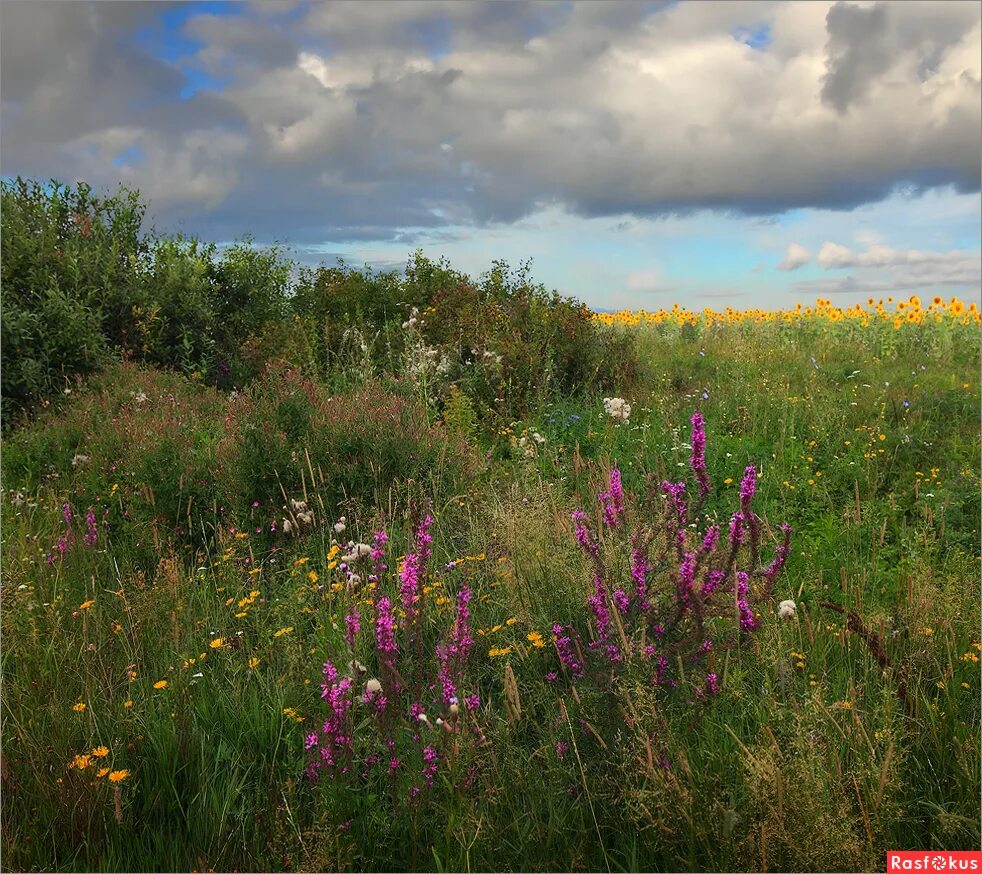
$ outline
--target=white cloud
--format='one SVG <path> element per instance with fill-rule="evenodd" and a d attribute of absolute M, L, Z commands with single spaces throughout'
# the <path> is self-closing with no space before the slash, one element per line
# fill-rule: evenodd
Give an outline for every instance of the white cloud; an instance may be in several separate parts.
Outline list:
<path fill-rule="evenodd" d="M 625 285 L 628 290 L 637 292 L 652 293 L 659 291 L 663 285 L 662 278 L 660 271 L 653 269 L 635 271 L 628 274 L 625 280 Z"/>
<path fill-rule="evenodd" d="M 817 256 L 817 263 L 823 268 L 828 269 L 851 266 L 855 260 L 855 254 L 849 247 L 827 241 L 822 244 Z"/>
<path fill-rule="evenodd" d="M 792 241 L 787 248 L 784 259 L 778 265 L 778 269 L 784 271 L 793 271 L 800 268 L 809 262 L 811 258 L 810 252 L 803 246 Z"/>

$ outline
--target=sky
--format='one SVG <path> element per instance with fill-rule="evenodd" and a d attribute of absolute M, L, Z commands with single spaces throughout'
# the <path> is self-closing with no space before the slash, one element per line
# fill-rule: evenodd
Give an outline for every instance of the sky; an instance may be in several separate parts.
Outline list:
<path fill-rule="evenodd" d="M 85 182 L 109 192 L 121 183 L 142 191 L 153 227 L 222 243 L 250 234 L 257 244 L 283 243 L 299 261 L 399 269 L 416 248 L 476 276 L 498 259 L 531 263 L 534 279 L 599 309 L 685 307 L 785 308 L 823 296 L 842 306 L 871 297 L 943 294 L 979 301 L 982 284 L 982 35 L 979 2 L 621 2 L 412 0 L 359 2 L 119 2 L 5 0 L 0 6 L 0 175 Z"/>

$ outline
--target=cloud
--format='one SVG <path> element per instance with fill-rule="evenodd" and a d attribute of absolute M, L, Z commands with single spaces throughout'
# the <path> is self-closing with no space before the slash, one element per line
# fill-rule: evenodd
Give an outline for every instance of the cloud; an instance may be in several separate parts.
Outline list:
<path fill-rule="evenodd" d="M 827 241 L 822 244 L 817 256 L 817 263 L 823 268 L 828 269 L 852 266 L 855 262 L 855 255 L 853 251 L 847 247 L 830 241 Z"/>
<path fill-rule="evenodd" d="M 944 294 L 954 288 L 977 295 L 982 282 L 982 251 L 952 250 L 945 252 L 914 249 L 900 249 L 878 244 L 870 245 L 865 251 L 857 252 L 845 246 L 826 241 L 822 246 L 817 257 L 818 264 L 827 270 L 849 269 L 855 272 L 835 279 L 810 280 L 798 284 L 795 289 L 800 293 L 861 294 L 887 294 L 897 291 L 938 291 Z"/>
<path fill-rule="evenodd" d="M 978 4 L 723 3 L 719 4 L 453 2 L 236 5 L 220 16 L 178 3 L 182 24 L 161 43 L 144 36 L 159 31 L 166 4 L 7 1 L 2 36 L 2 173 L 85 179 L 100 187 L 124 180 L 143 188 L 157 220 L 225 240 L 251 229 L 259 239 L 286 238 L 302 243 L 347 239 L 389 239 L 435 227 L 507 224 L 556 204 L 583 217 L 643 218 L 688 215 L 704 210 L 764 217 L 807 206 L 847 210 L 902 189 L 912 196 L 944 185 L 969 193 L 980 189 L 980 16 Z M 748 46 L 739 36 L 751 30 L 769 37 Z M 118 157 L 132 147 L 142 156 L 137 166 Z"/>
<path fill-rule="evenodd" d="M 803 246 L 797 243 L 791 242 L 788 247 L 784 259 L 777 265 L 779 270 L 786 271 L 793 271 L 807 264 L 811 258 L 810 252 Z"/>
<path fill-rule="evenodd" d="M 660 272 L 654 269 L 635 271 L 628 274 L 625 279 L 625 285 L 628 290 L 646 293 L 656 293 L 662 290 L 663 282 Z"/>

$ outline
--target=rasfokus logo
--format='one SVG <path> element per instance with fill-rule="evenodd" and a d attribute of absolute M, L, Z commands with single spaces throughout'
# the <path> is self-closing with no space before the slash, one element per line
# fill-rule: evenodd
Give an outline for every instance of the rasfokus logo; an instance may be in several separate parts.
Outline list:
<path fill-rule="evenodd" d="M 888 851 L 886 870 L 890 872 L 932 872 L 936 871 L 947 872 L 982 871 L 982 851 Z"/>

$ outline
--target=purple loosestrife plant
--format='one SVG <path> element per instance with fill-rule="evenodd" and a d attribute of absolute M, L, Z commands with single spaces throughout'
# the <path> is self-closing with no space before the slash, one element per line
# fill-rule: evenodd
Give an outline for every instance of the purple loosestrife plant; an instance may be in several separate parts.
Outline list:
<path fill-rule="evenodd" d="M 691 423 L 692 427 L 691 438 L 691 447 L 690 466 L 697 480 L 699 488 L 699 498 L 701 504 L 711 491 L 711 485 L 706 466 L 705 456 L 706 444 L 706 435 L 703 415 L 698 411 L 692 414 Z"/>
<path fill-rule="evenodd" d="M 413 551 L 406 555 L 399 575 L 401 584 L 400 593 L 401 603 L 406 615 L 406 624 L 410 627 L 415 626 L 419 612 L 419 604 L 421 597 L 422 581 L 425 574 L 426 565 L 430 555 L 432 538 L 428 531 L 434 521 L 431 515 L 427 514 L 417 529 Z"/>
<path fill-rule="evenodd" d="M 616 528 L 623 523 L 625 513 L 623 499 L 623 490 L 620 471 L 614 467 L 609 474 L 609 486 L 607 490 L 600 493 L 599 497 L 602 507 L 604 524 L 611 529 Z"/>
<path fill-rule="evenodd" d="M 312 778 L 329 776 L 339 792 L 358 790 L 367 783 L 383 784 L 377 796 L 392 799 L 393 810 L 408 796 L 423 804 L 440 785 L 434 780 L 439 769 L 452 769 L 467 740 L 478 745 L 487 742 L 479 724 L 481 701 L 475 687 L 469 687 L 467 669 L 475 644 L 471 626 L 471 590 L 465 579 L 458 588 L 452 622 L 437 635 L 435 647 L 423 645 L 438 616 L 425 614 L 423 579 L 431 553 L 433 516 L 427 515 L 416 529 L 393 592 L 386 564 L 387 535 L 378 530 L 372 538 L 370 575 L 378 590 L 371 623 L 359 614 L 354 589 L 349 587 L 350 600 L 343 631 L 348 661 L 348 676 L 342 676 L 332 661 L 325 662 L 322 695 L 327 714 L 318 728 L 305 734 L 308 775 Z M 338 576 L 347 572 L 339 565 Z M 366 623 L 372 630 L 363 634 Z"/>
<path fill-rule="evenodd" d="M 713 491 L 706 468 L 706 432 L 701 414 L 692 416 L 692 453 L 690 461 L 698 497 L 690 503 L 687 482 L 661 482 L 665 511 L 660 522 L 644 523 L 641 507 L 624 494 L 619 471 L 610 472 L 611 487 L 599 494 L 602 520 L 609 533 L 602 543 L 590 528 L 584 510 L 573 512 L 574 536 L 590 562 L 592 584 L 585 600 L 593 633 L 580 659 L 573 654 L 572 629 L 557 624 L 553 629 L 556 652 L 569 680 L 590 677 L 612 683 L 621 671 L 635 669 L 648 672 L 652 683 L 668 690 L 681 685 L 677 665 L 710 662 L 702 674 L 686 672 L 690 696 L 705 699 L 716 695 L 723 678 L 712 670 L 712 659 L 761 625 L 755 605 L 769 597 L 790 553 L 791 526 L 781 525 L 782 538 L 768 567 L 757 567 L 762 525 L 753 508 L 758 473 L 753 465 L 746 466 L 739 493 L 740 508 L 730 516 L 728 537 L 722 538 L 720 524 L 700 516 L 701 507 Z M 633 581 L 633 599 L 625 592 Z"/>

